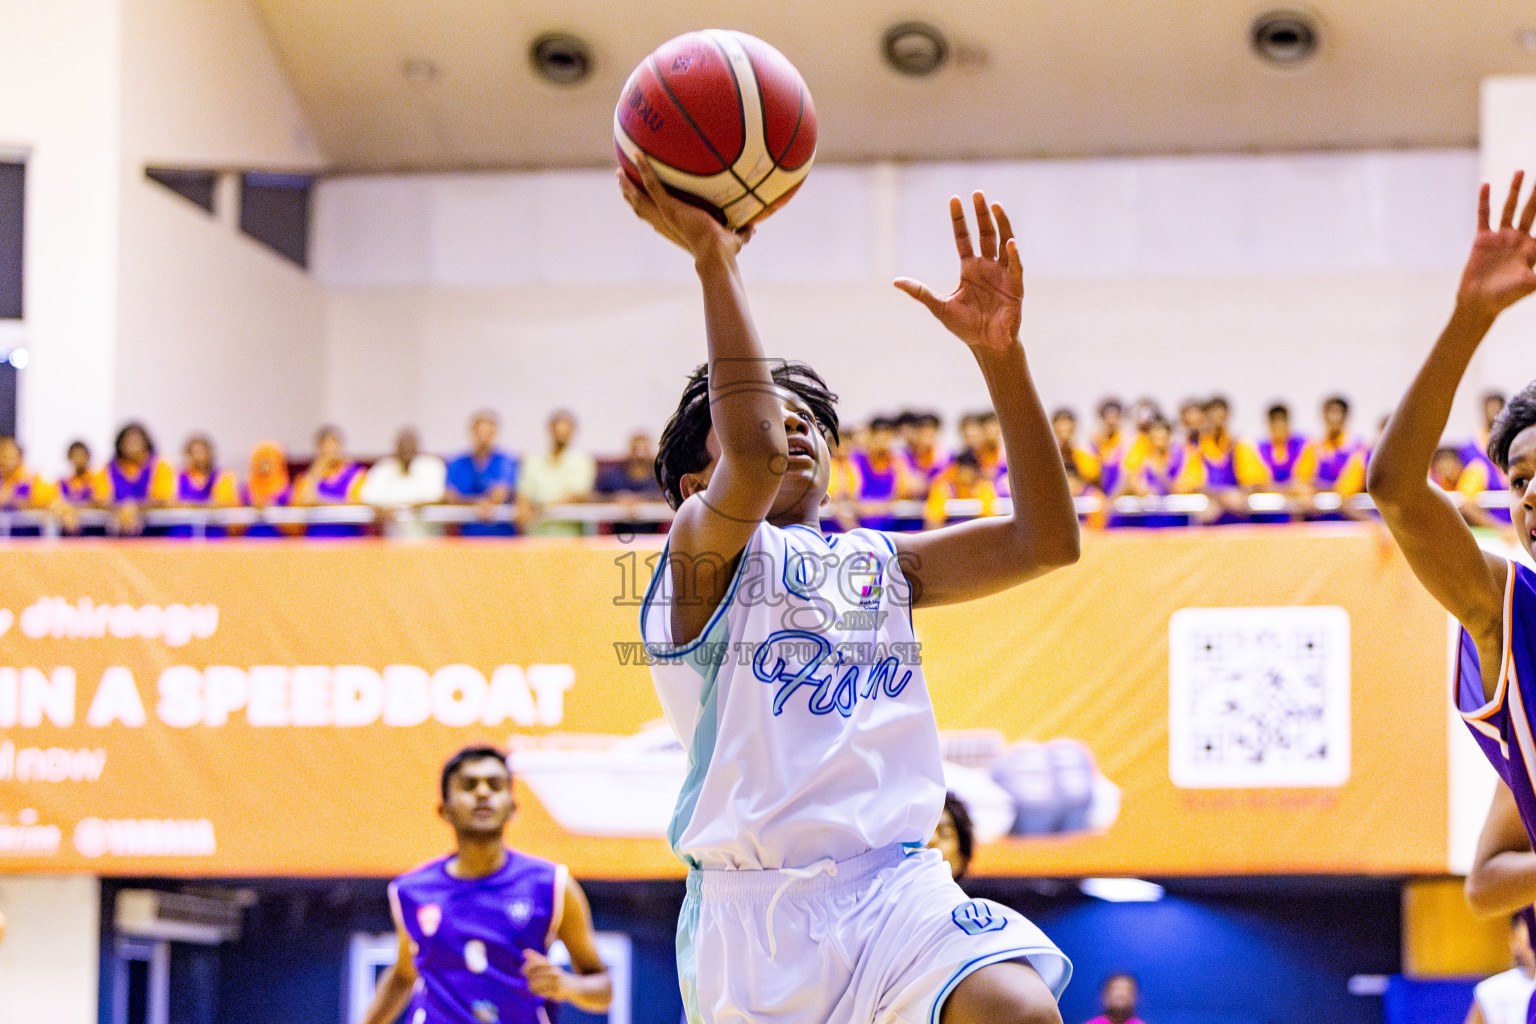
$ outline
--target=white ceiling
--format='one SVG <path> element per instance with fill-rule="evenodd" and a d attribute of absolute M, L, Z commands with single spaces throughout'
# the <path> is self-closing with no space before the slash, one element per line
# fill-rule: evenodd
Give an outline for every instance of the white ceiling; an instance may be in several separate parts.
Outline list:
<path fill-rule="evenodd" d="M 783 51 L 804 73 L 819 111 L 821 160 L 1017 158 L 1124 154 L 1473 145 L 1477 136 L 1478 82 L 1489 75 L 1536 73 L 1536 53 L 1516 39 L 1536 26 L 1536 4 L 1512 0 L 1322 0 L 1312 4 L 1183 0 L 1011 0 L 779 0 L 775 3 L 692 0 L 255 0 L 326 154 L 338 170 L 419 170 L 596 165 L 612 161 L 612 107 L 631 68 L 660 42 L 695 27 L 731 27 L 761 36 Z M 1262 62 L 1249 47 L 1249 27 L 1259 12 L 1285 7 L 1313 12 L 1323 30 L 1320 52 L 1302 69 L 1277 69 Z M 963 54 L 929 79 L 904 78 L 882 64 L 879 48 L 886 27 L 912 17 L 936 24 Z M 549 29 L 570 32 L 590 42 L 597 66 L 588 80 L 572 88 L 546 84 L 530 70 L 531 40 Z M 433 83 L 411 83 L 401 71 L 408 59 L 431 60 L 441 71 Z"/>

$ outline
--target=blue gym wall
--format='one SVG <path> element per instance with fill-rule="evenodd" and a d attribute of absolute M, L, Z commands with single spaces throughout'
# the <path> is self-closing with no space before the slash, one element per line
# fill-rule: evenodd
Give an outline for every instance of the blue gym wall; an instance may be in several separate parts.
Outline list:
<path fill-rule="evenodd" d="M 1400 885 L 1394 881 L 1262 879 L 1169 883 L 1169 896 L 1158 903 L 1112 904 L 1083 897 L 1070 883 L 980 879 L 970 885 L 972 892 L 1014 905 L 1035 920 L 1074 959 L 1075 976 L 1061 1002 L 1064 1024 L 1081 1024 L 1098 1013 L 1098 988 L 1109 973 L 1129 970 L 1142 981 L 1142 1015 L 1149 1024 L 1384 1024 L 1381 998 L 1348 995 L 1347 980 L 1354 974 L 1394 974 L 1400 965 Z M 218 949 L 216 971 L 206 958 L 177 957 L 198 972 L 193 987 L 218 993 L 212 1012 L 173 1015 L 175 1024 L 341 1024 L 348 943 L 353 933 L 391 930 L 383 880 L 237 880 L 225 885 L 255 888 L 262 897 L 247 913 L 243 939 Z M 586 882 L 598 929 L 628 932 L 633 938 L 634 1024 L 677 1024 L 682 1012 L 673 962 L 673 929 L 682 897 L 681 883 Z M 117 889 L 128 886 L 177 886 L 168 880 L 105 881 L 103 922 L 109 922 Z M 110 1024 L 108 967 L 112 935 L 104 926 L 102 1023 Z M 586 1024 L 597 1019 L 564 1007 L 558 1024 Z"/>
<path fill-rule="evenodd" d="M 1396 974 L 1401 960 L 1400 891 L 1397 884 L 1252 880 L 1213 886 L 1194 883 L 1188 892 L 1169 882 L 1169 895 L 1156 903 L 1108 903 L 1071 892 L 1047 899 L 1012 881 L 980 881 L 971 886 L 975 895 L 993 895 L 1029 914 L 1074 961 L 1074 977 L 1060 1004 L 1065 1024 L 1080 1024 L 1099 1013 L 1098 992 L 1108 975 L 1125 970 L 1137 976 L 1142 989 L 1141 1016 L 1151 1024 L 1273 1024 L 1317 1021 L 1332 1024 L 1382 1024 L 1381 999 L 1349 995 L 1346 985 L 1353 974 Z M 1197 891 L 1202 888 L 1229 890 L 1247 887 L 1253 891 Z"/>

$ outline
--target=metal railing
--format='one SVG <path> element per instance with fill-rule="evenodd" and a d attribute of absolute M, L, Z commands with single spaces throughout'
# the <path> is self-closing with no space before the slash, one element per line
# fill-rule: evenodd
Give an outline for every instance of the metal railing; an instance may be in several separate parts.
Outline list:
<path fill-rule="evenodd" d="M 237 534 L 261 523 L 278 528 L 317 525 L 376 527 L 387 533 L 399 526 L 445 526 L 483 523 L 510 524 L 517 522 L 517 508 L 510 504 L 495 506 L 483 513 L 473 505 L 454 504 L 392 509 L 360 505 L 248 508 L 149 508 L 140 513 L 144 527 L 154 531 L 185 528 L 192 538 L 208 538 L 212 527 Z M 1194 520 L 1212 510 L 1212 500 L 1203 494 L 1152 497 L 1084 495 L 1073 500 L 1080 517 L 1105 513 L 1122 520 L 1181 515 Z M 607 501 L 544 506 L 534 522 L 576 522 L 595 533 L 598 526 L 631 523 L 666 524 L 675 512 L 661 501 L 622 502 Z M 1258 492 L 1246 496 L 1247 512 L 1267 515 L 1286 514 L 1299 518 L 1342 511 L 1346 503 L 1335 493 L 1319 493 L 1304 501 L 1278 493 Z M 46 510 L 0 510 L 0 539 L 20 535 L 62 536 L 61 518 Z M 119 516 L 108 510 L 83 509 L 73 512 L 79 527 L 113 536 L 121 534 Z M 906 521 L 923 521 L 927 510 L 925 501 L 897 501 L 880 507 L 880 517 Z M 948 518 L 972 518 L 982 513 L 980 500 L 950 499 L 944 508 Z M 1476 502 L 1485 509 L 1504 508 L 1508 502 L 1507 490 L 1480 493 Z M 1348 499 L 1348 510 L 1370 514 L 1375 506 L 1367 494 Z M 1002 497 L 993 504 L 995 514 L 1011 513 L 1011 501 Z"/>

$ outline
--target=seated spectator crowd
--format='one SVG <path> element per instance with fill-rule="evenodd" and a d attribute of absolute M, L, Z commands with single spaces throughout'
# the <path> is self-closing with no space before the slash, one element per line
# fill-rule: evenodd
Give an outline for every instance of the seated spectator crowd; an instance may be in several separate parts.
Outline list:
<path fill-rule="evenodd" d="M 549 417 L 547 450 L 521 458 L 497 446 L 498 418 L 488 410 L 471 417 L 469 449 L 450 461 L 422 452 L 416 430 L 400 430 L 393 453 L 368 465 L 349 456 L 338 428 L 321 427 L 308 463 L 293 463 L 277 443 L 263 441 L 251 454 L 244 482 L 218 462 L 213 441 L 199 433 L 185 440 L 179 466 L 160 456 L 145 426 L 130 422 L 117 433 L 110 459 L 98 467 L 83 440 L 68 445 L 66 472 L 53 481 L 27 467 L 15 437 L 0 437 L 0 511 L 46 512 L 68 533 L 82 532 L 82 511 L 93 510 L 111 533 L 191 535 L 186 523 L 146 528 L 150 509 L 210 509 L 342 506 L 372 510 L 364 518 L 291 517 L 204 526 L 207 536 L 356 536 L 375 531 L 402 537 L 443 532 L 445 519 L 463 536 L 578 536 L 590 527 L 559 509 L 599 500 L 621 507 L 603 529 L 621 533 L 662 531 L 660 516 L 642 514 L 641 504 L 660 502 L 651 436 L 637 431 L 623 457 L 600 463 L 574 446 L 576 419 L 564 409 Z M 1086 439 L 1073 410 L 1057 409 L 1051 420 L 1070 484 L 1086 519 L 1094 525 L 1161 525 L 1361 516 L 1351 500 L 1361 494 L 1373 445 L 1349 431 L 1350 403 L 1340 395 L 1325 399 L 1315 436 L 1294 430 L 1290 408 L 1276 403 L 1267 412 L 1268 433 L 1255 442 L 1233 436 L 1228 401 L 1220 396 L 1184 402 L 1172 420 L 1149 398 L 1127 407 L 1117 399 L 1104 399 Z M 829 528 L 919 529 L 992 513 L 1009 489 L 1000 428 L 991 411 L 961 417 L 957 450 L 945 449 L 940 415 L 908 411 L 848 429 L 833 450 L 826 518 Z M 1463 514 L 1476 525 L 1498 525 L 1477 499 L 1485 491 L 1507 489 L 1507 481 L 1486 455 L 1487 432 L 1505 400 L 1493 393 L 1483 399 L 1483 427 L 1473 440 L 1437 451 L 1430 477 L 1460 500 Z M 1178 495 L 1204 495 L 1197 509 L 1170 515 L 1156 501 Z M 440 505 L 464 506 L 458 516 L 427 518 L 419 510 Z M 1281 496 L 1256 514 L 1249 499 L 1256 494 Z"/>

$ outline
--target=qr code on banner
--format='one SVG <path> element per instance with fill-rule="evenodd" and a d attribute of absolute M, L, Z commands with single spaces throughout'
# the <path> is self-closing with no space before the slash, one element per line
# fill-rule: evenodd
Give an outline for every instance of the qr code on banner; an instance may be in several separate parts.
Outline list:
<path fill-rule="evenodd" d="M 1182 609 L 1170 619 L 1170 775 L 1175 785 L 1184 788 L 1341 786 L 1348 780 L 1350 764 L 1350 640 L 1348 611 L 1337 607 L 1280 607 L 1270 608 Z"/>

